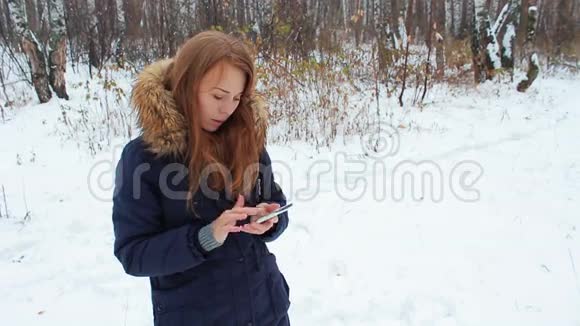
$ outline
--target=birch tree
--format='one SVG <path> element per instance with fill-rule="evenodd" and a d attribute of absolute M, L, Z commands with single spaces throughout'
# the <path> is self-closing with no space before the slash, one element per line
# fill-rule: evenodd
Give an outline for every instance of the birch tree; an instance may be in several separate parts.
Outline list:
<path fill-rule="evenodd" d="M 497 69 L 501 68 L 501 62 L 499 50 L 499 46 L 496 35 L 493 30 L 490 19 L 489 12 L 484 0 L 476 0 L 474 8 L 475 8 L 474 16 L 476 17 L 476 25 L 479 36 L 480 43 L 479 46 L 479 52 L 477 55 L 481 56 L 480 60 L 485 68 L 485 70 L 483 78 L 490 80 L 494 77 Z"/>
<path fill-rule="evenodd" d="M 536 52 L 532 52 L 529 57 L 528 66 L 528 70 L 526 76 L 517 86 L 517 90 L 521 92 L 525 92 L 530 87 L 537 77 L 540 69 L 538 57 Z M 530 48 L 534 47 L 534 43 L 536 38 L 536 25 L 538 14 L 538 8 L 535 6 L 531 6 L 528 8 L 527 27 L 527 36 L 525 45 Z"/>
<path fill-rule="evenodd" d="M 66 89 L 66 83 L 64 74 L 66 69 L 66 30 L 64 18 L 64 13 L 62 0 L 50 0 L 49 4 L 50 24 L 50 32 L 48 49 L 49 69 L 49 80 L 52 88 L 59 98 L 69 99 Z"/>
<path fill-rule="evenodd" d="M 20 43 L 23 50 L 29 60 L 30 70 L 33 84 L 40 103 L 46 103 L 53 97 L 49 85 L 49 79 L 47 74 L 46 59 L 41 44 L 36 36 L 28 26 L 25 13 L 23 0 L 8 0 L 9 11 L 11 12 L 14 20 L 16 32 L 20 39 Z"/>
<path fill-rule="evenodd" d="M 445 0 L 436 0 L 432 3 L 434 7 L 432 9 L 434 17 L 434 34 L 436 53 L 436 77 L 440 79 L 444 76 L 445 68 L 445 57 L 444 38 L 442 34 L 444 34 L 446 30 L 446 5 Z"/>
<path fill-rule="evenodd" d="M 116 8 L 116 36 L 117 36 L 115 48 L 115 59 L 119 67 L 123 68 L 125 65 L 125 44 L 127 36 L 127 28 L 124 1 L 122 0 L 115 0 Z"/>

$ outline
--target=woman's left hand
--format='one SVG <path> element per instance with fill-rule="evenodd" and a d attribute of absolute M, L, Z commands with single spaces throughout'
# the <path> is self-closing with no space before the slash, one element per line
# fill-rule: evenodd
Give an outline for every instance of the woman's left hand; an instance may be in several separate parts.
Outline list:
<path fill-rule="evenodd" d="M 268 204 L 270 203 L 260 203 L 255 207 L 260 208 L 260 212 L 256 215 L 250 217 L 250 223 L 243 225 L 241 229 L 242 232 L 259 235 L 263 234 L 273 227 L 278 221 L 278 216 L 274 217 L 262 223 L 255 222 L 261 217 L 266 215 L 280 207 L 280 205 L 276 203 Z"/>

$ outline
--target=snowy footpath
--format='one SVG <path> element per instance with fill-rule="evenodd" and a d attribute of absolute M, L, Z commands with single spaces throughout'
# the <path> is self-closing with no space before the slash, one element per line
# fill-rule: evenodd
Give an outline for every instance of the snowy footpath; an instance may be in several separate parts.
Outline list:
<path fill-rule="evenodd" d="M 421 113 L 418 108 L 401 109 L 392 102 L 393 124 L 399 133 L 377 153 L 364 154 L 369 140 L 355 137 L 341 140 L 330 149 L 318 151 L 303 143 L 268 146 L 278 180 L 295 206 L 290 212 L 290 224 L 283 236 L 270 245 L 291 288 L 291 320 L 293 325 L 486 325 L 580 325 L 580 78 L 539 78 L 527 94 L 516 93 L 512 84 L 487 84 L 469 90 L 434 93 Z M 126 276 L 112 251 L 111 201 L 113 170 L 125 140 L 121 139 L 93 157 L 56 133 L 62 112 L 57 98 L 47 104 L 30 106 L 12 112 L 0 129 L 0 213 L 0 313 L 2 325 L 116 325 L 143 326 L 152 324 L 148 279 Z"/>

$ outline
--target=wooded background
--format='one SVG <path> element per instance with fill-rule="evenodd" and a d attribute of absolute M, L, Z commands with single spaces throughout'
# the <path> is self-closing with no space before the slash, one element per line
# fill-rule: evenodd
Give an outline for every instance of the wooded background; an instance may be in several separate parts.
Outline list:
<path fill-rule="evenodd" d="M 421 47 L 428 55 L 422 59 L 421 71 L 440 79 L 451 78 L 449 70 L 469 65 L 476 82 L 492 79 L 498 71 L 511 70 L 519 65 L 525 70 L 534 61 L 533 54 L 539 55 L 547 65 L 561 65 L 577 68 L 580 24 L 580 0 L 295 0 L 291 1 L 233 0 L 222 1 L 210 0 L 0 0 L 0 44 L 3 58 L 8 57 L 10 65 L 15 65 L 25 81 L 34 86 L 41 102 L 49 100 L 53 91 L 58 97 L 67 98 L 66 87 L 63 73 L 67 65 L 88 65 L 95 71 L 112 62 L 120 67 L 132 66 L 136 69 L 158 58 L 172 56 L 184 40 L 202 30 L 216 29 L 241 35 L 254 45 L 261 62 L 279 63 L 280 58 L 290 58 L 295 62 L 340 54 L 348 43 L 358 48 L 368 44 L 376 50 L 382 82 L 404 83 L 409 71 L 409 47 Z M 394 65 L 402 66 L 393 76 L 386 73 Z M 435 64 L 429 63 L 433 47 Z M 4 76 L 0 75 L 0 82 L 4 84 Z M 23 53 L 28 60 L 19 59 Z"/>

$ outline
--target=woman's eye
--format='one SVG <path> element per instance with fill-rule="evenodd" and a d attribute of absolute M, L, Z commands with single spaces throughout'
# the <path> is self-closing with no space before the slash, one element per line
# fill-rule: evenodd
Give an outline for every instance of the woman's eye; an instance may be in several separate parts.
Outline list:
<path fill-rule="evenodd" d="M 218 100 L 221 100 L 223 98 L 220 96 L 214 95 L 214 98 Z"/>
<path fill-rule="evenodd" d="M 238 102 L 242 99 L 238 98 L 234 98 L 235 103 L 236 102 Z"/>

